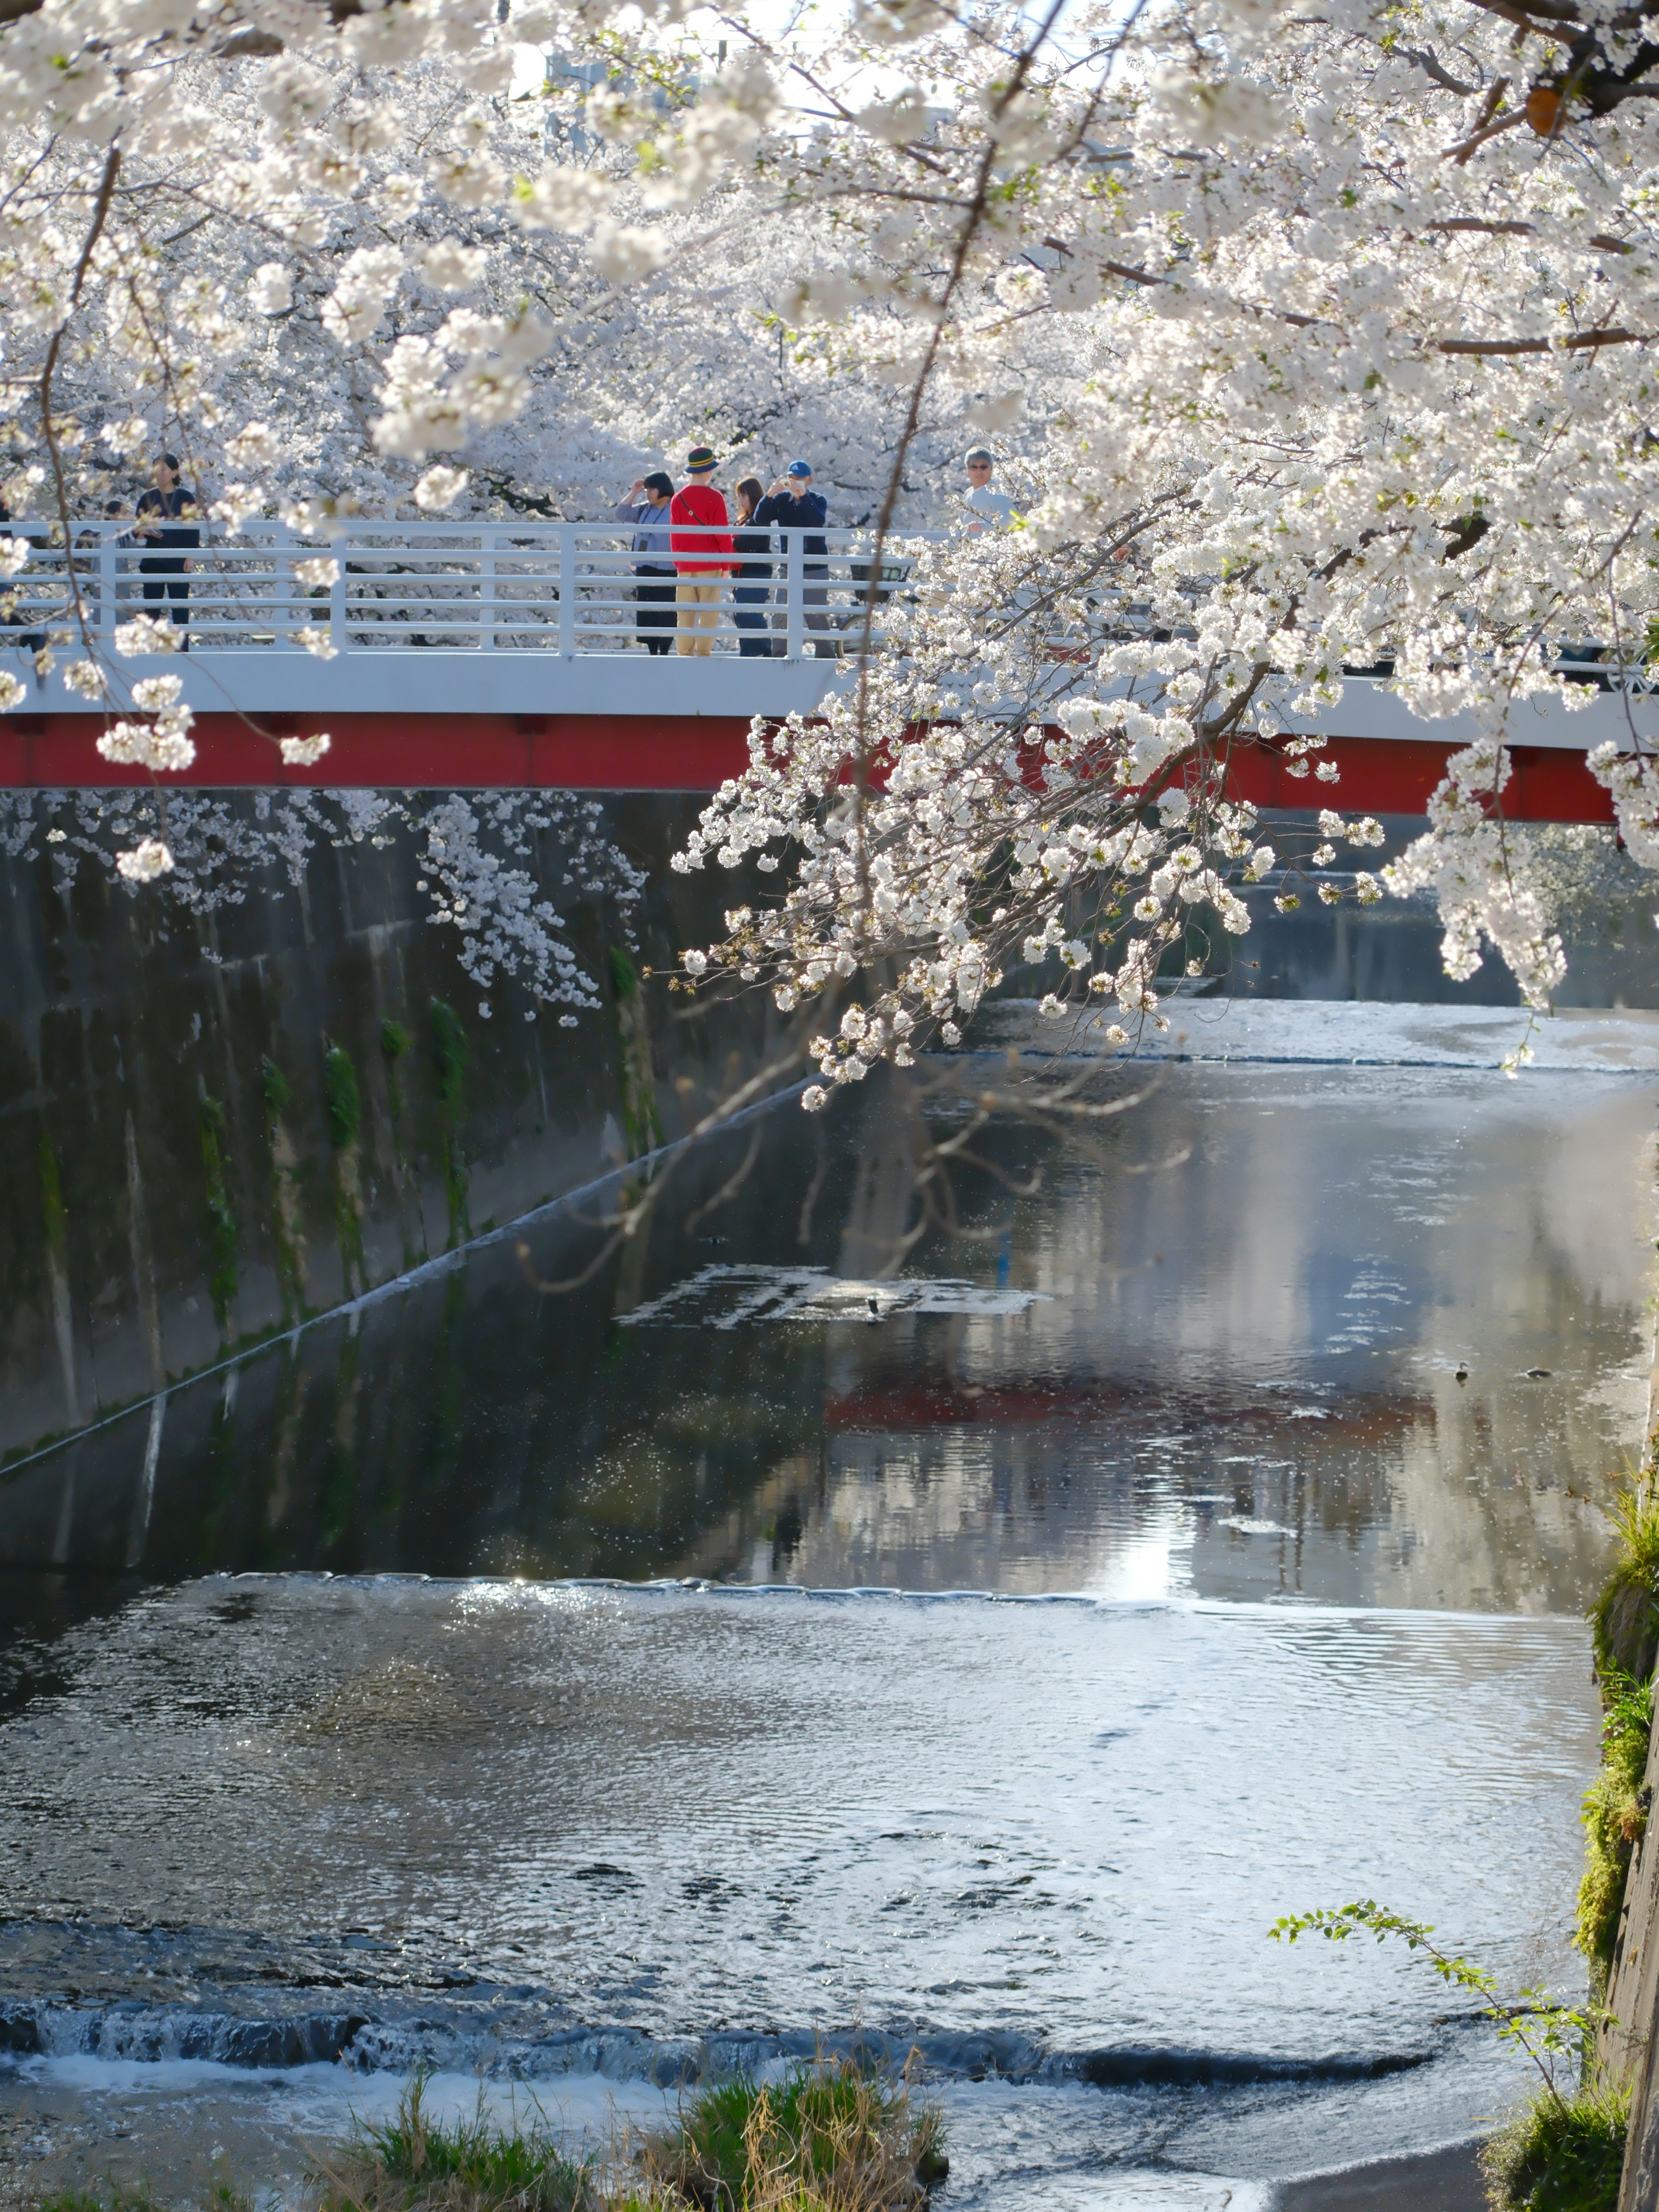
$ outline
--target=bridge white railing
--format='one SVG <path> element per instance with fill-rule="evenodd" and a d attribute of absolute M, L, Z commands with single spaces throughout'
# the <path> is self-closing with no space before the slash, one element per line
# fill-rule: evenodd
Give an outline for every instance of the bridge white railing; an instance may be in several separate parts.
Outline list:
<path fill-rule="evenodd" d="M 810 713 L 852 681 L 862 647 L 874 553 L 873 534 L 864 530 L 769 531 L 764 550 L 704 556 L 770 573 L 715 576 L 715 603 L 696 611 L 713 628 L 680 629 L 679 585 L 709 579 L 639 571 L 698 558 L 684 544 L 657 553 L 636 547 L 634 524 L 391 520 L 354 517 L 327 535 L 306 536 L 271 522 L 251 522 L 240 535 L 186 550 L 141 541 L 130 520 L 75 524 L 68 551 L 41 522 L 0 525 L 0 535 L 28 539 L 23 569 L 0 583 L 0 662 L 26 684 L 27 711 L 83 715 L 88 702 L 64 682 L 79 640 L 74 599 L 100 641 L 139 614 L 185 619 L 190 656 L 123 661 L 125 677 L 169 666 L 182 677 L 184 702 L 198 712 L 434 716 L 472 714 L 727 717 Z M 1560 666 L 1602 695 L 1571 716 L 1547 700 L 1528 702 L 1510 718 L 1511 741 L 1580 750 L 1603 740 L 1651 750 L 1659 740 L 1659 688 L 1648 671 L 1607 668 L 1593 646 L 1562 647 Z M 1378 679 L 1381 671 L 1350 671 L 1340 704 L 1290 726 L 1346 737 L 1468 743 L 1479 733 L 1473 715 L 1421 722 Z M 1149 633 L 1152 611 L 1109 586 L 1046 640 L 1057 690 L 1093 661 L 1106 640 Z M 887 611 L 910 592 L 920 539 L 914 536 L 884 550 L 868 639 L 878 650 L 888 641 Z"/>
<path fill-rule="evenodd" d="M 767 531 L 765 550 L 726 553 L 719 530 L 675 526 L 672 550 L 635 550 L 633 525 L 459 522 L 408 523 L 355 519 L 326 537 L 305 537 L 274 522 L 250 522 L 238 537 L 185 549 L 143 539 L 130 521 L 89 522 L 74 528 L 71 555 L 38 526 L 11 526 L 33 548 L 23 571 L 0 588 L 0 646 L 41 641 L 52 632 L 78 631 L 76 596 L 90 629 L 103 638 L 141 612 L 187 628 L 191 648 L 264 649 L 333 657 L 399 648 L 584 655 L 656 649 L 757 659 L 834 659 L 861 650 L 874 550 L 872 532 L 844 529 Z M 880 611 L 902 586 L 911 562 L 890 550 L 882 564 L 872 641 L 882 637 Z M 681 605 L 680 585 L 719 586 L 714 607 Z M 719 560 L 760 574 L 691 573 L 690 564 Z"/>
<path fill-rule="evenodd" d="M 356 518 L 339 523 L 330 536 L 305 536 L 275 522 L 251 521 L 234 539 L 214 540 L 210 525 L 184 523 L 210 541 L 197 549 L 167 548 L 141 538 L 133 521 L 88 521 L 73 526 L 73 560 L 39 523 L 9 526 L 32 548 L 22 572 L 0 585 L 0 649 L 78 633 L 76 599 L 91 631 L 102 639 L 140 612 L 187 628 L 192 647 L 307 651 L 323 658 L 397 648 L 584 655 L 634 650 L 653 641 L 659 649 L 757 659 L 837 659 L 861 649 L 874 551 L 873 533 L 861 529 L 768 530 L 766 550 L 726 554 L 720 530 L 673 525 L 672 550 L 636 550 L 635 525 L 608 523 L 401 522 Z M 1090 659 L 1103 640 L 1146 627 L 1109 590 L 1094 617 L 1049 639 L 1056 659 Z M 939 542 L 943 533 L 914 534 L 884 550 L 869 641 L 883 641 L 883 609 L 905 590 L 917 542 Z M 1648 691 L 1651 676 L 1605 671 L 1596 649 L 1563 646 L 1559 666 L 1606 690 Z M 717 584 L 713 624 L 694 627 L 678 602 L 679 585 Z M 728 561 L 760 574 L 680 572 L 700 559 Z"/>

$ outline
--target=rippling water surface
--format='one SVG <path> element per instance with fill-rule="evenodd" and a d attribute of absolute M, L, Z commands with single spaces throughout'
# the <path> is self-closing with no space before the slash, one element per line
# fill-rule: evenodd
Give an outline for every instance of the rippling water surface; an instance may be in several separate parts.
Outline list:
<path fill-rule="evenodd" d="M 1617 1079 L 1261 1068 L 1179 1070 L 1080 1145 L 1013 1120 L 982 1136 L 945 1202 L 969 1237 L 914 1239 L 916 1167 L 960 1117 L 870 1090 L 826 1133 L 787 1109 L 678 1174 L 649 1239 L 568 1295 L 599 1232 L 568 1210 L 215 1376 L 12 1474 L 0 1514 L 9 1619 L 0 1752 L 7 2110 L 82 2164 L 118 2142 L 168 2171 L 180 2141 L 286 2144 L 427 2061 L 453 2083 L 514 2077 L 592 2120 L 602 2081 L 639 2111 L 688 2074 L 862 2036 L 925 2051 L 951 2105 L 957 2203 L 1220 2203 L 1224 2186 L 1459 2138 L 1512 2093 L 1515 2072 L 1427 1978 L 1386 1953 L 1269 1943 L 1279 1912 L 1369 1893 L 1424 1918 L 1516 1979 L 1574 1980 L 1566 1941 L 1595 1719 L 1580 1611 L 1605 1551 L 1596 1498 L 1642 1431 L 1647 1366 L 1653 1087 Z"/>
<path fill-rule="evenodd" d="M 541 2079 L 593 2067 L 666 2081 L 719 2056 L 762 2060 L 866 2030 L 940 2067 L 1125 2092 L 1144 2136 L 1178 2160 L 1190 2124 L 1207 2143 L 1217 2123 L 1196 2083 L 1285 2083 L 1273 2157 L 1314 2166 L 1336 2124 L 1361 2148 L 1389 2148 L 1402 2110 L 1450 2135 L 1503 2095 L 1508 2073 L 1430 1980 L 1382 1956 L 1276 1949 L 1265 1933 L 1278 1913 L 1346 1893 L 1384 1893 L 1456 1931 L 1506 1972 L 1565 1972 L 1560 1909 L 1572 1882 L 1575 1802 L 1591 1748 L 1581 1637 L 1570 1623 L 1235 1608 L 270 1578 L 191 1583 L 70 1640 L 67 1695 L 7 1724 L 0 1832 L 15 1912 L 9 2014 L 15 2040 L 111 2058 L 325 2059 L 468 2073 L 481 2063 Z"/>

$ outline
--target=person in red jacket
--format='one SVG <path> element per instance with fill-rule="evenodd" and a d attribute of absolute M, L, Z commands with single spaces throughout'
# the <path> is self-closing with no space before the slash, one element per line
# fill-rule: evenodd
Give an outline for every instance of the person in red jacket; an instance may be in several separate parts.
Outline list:
<path fill-rule="evenodd" d="M 724 497 L 711 483 L 717 461 L 711 449 L 699 445 L 687 455 L 687 481 L 675 495 L 670 507 L 671 545 L 678 574 L 678 651 L 682 655 L 709 655 L 726 580 L 733 566 L 729 518 Z"/>

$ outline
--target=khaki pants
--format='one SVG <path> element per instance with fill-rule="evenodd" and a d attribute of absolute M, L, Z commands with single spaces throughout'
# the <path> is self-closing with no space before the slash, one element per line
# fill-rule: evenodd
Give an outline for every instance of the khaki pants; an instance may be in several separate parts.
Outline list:
<path fill-rule="evenodd" d="M 712 649 L 712 634 L 716 628 L 724 582 L 717 578 L 687 580 L 683 578 L 677 583 L 678 623 L 678 652 L 682 655 L 709 656 Z"/>

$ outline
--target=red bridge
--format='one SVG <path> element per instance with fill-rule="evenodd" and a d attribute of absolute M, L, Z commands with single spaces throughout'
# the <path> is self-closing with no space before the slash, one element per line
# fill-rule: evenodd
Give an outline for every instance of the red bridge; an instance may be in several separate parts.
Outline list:
<path fill-rule="evenodd" d="M 106 787 L 150 781 L 148 769 L 111 764 L 96 750 L 110 719 L 65 687 L 63 673 L 79 649 L 59 645 L 51 672 L 40 678 L 29 640 L 71 634 L 72 595 L 102 642 L 136 616 L 187 612 L 191 651 L 112 659 L 121 683 L 173 672 L 194 714 L 195 763 L 169 781 L 190 786 L 710 791 L 746 766 L 750 719 L 812 712 L 833 690 L 850 684 L 874 554 L 867 532 L 825 531 L 825 550 L 778 542 L 757 598 L 738 604 L 728 586 L 707 655 L 647 656 L 638 623 L 635 551 L 628 527 L 582 525 L 367 522 L 309 541 L 268 523 L 191 555 L 185 599 L 143 599 L 145 551 L 113 525 L 87 525 L 76 536 L 73 586 L 63 550 L 39 544 L 9 591 L 17 596 L 0 663 L 24 685 L 24 701 L 0 717 L 0 787 Z M 1231 771 L 1236 794 L 1265 806 L 1421 814 L 1450 753 L 1475 736 L 1472 718 L 1419 722 L 1375 679 L 1352 678 L 1339 708 L 1302 728 L 1323 730 L 1340 782 L 1321 785 L 1272 744 L 1241 747 Z M 1610 801 L 1583 766 L 1585 750 L 1609 738 L 1624 748 L 1659 743 L 1659 698 L 1635 690 L 1590 690 L 1580 713 L 1547 704 L 1517 709 L 1509 738 L 1516 769 L 1504 810 L 1519 819 L 1610 821 Z M 311 766 L 284 765 L 276 741 L 327 732 L 331 749 Z M 878 599 L 903 588 L 902 549 L 884 561 Z"/>

